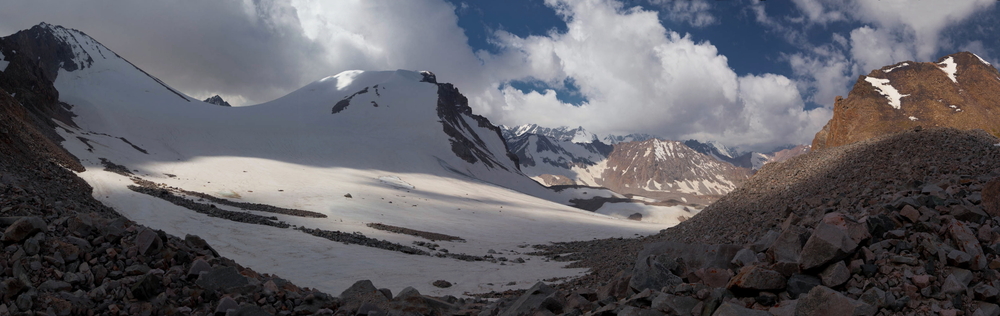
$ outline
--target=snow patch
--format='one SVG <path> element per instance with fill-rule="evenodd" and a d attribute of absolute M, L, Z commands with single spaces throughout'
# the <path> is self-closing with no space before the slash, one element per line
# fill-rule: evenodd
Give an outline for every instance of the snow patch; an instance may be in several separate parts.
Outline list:
<path fill-rule="evenodd" d="M 379 176 L 378 179 L 381 182 L 395 188 L 402 189 L 407 189 L 411 190 L 415 188 L 414 186 L 396 176 Z"/>
<path fill-rule="evenodd" d="M 983 63 L 987 65 L 991 65 L 991 64 L 976 54 L 975 53 L 971 53 L 976 57 Z"/>
<path fill-rule="evenodd" d="M 597 213 L 623 219 L 627 218 L 631 215 L 638 213 L 642 215 L 641 222 L 660 224 L 665 224 L 671 226 L 676 225 L 682 221 L 682 218 L 689 218 L 701 211 L 681 206 L 660 206 L 641 204 L 643 203 L 618 202 L 616 203 L 606 203 L 595 212 Z"/>
<path fill-rule="evenodd" d="M 912 121 L 916 121 L 919 119 L 913 116 L 909 116 L 909 119 Z"/>
<path fill-rule="evenodd" d="M 902 63 L 884 71 L 884 73 L 888 73 L 896 69 L 903 67 L 910 65 L 909 64 L 905 62 Z"/>
<path fill-rule="evenodd" d="M 957 71 L 957 65 L 954 61 L 952 57 L 948 57 L 943 61 L 938 64 L 944 66 L 939 68 L 946 73 L 949 78 L 954 82 L 957 83 L 957 79 L 956 79 L 955 75 Z"/>
<path fill-rule="evenodd" d="M 10 62 L 5 60 L 4 61 L 5 57 L 0 51 L 0 72 L 6 71 L 5 70 L 9 63 Z"/>
<path fill-rule="evenodd" d="M 889 105 L 896 109 L 901 109 L 901 98 L 904 97 L 909 96 L 909 94 L 901 94 L 893 87 L 889 84 L 891 80 L 871 77 L 866 77 L 865 81 L 873 85 L 879 93 L 886 97 L 889 101 Z"/>

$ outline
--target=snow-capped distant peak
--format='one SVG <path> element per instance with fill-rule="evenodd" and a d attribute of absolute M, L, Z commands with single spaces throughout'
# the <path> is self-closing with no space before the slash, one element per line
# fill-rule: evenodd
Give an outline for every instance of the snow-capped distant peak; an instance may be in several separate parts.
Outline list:
<path fill-rule="evenodd" d="M 536 124 L 525 124 L 516 126 L 500 126 L 507 138 L 519 137 L 526 134 L 535 134 L 543 136 L 555 141 L 569 141 L 575 143 L 591 143 L 600 139 L 596 135 L 585 130 L 583 127 L 571 128 L 567 126 L 562 126 L 554 128 L 543 127 Z"/>

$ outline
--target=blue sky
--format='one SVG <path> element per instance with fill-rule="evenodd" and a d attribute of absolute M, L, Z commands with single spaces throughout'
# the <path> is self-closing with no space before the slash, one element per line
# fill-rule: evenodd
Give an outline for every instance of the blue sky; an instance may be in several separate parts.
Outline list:
<path fill-rule="evenodd" d="M 315 80 L 347 70 L 433 70 L 440 81 L 453 82 L 469 99 L 474 111 L 501 125 L 535 123 L 545 126 L 582 126 L 598 134 L 648 133 L 671 139 L 712 140 L 750 150 L 766 150 L 780 145 L 808 143 L 830 117 L 835 95 L 846 95 L 857 78 L 877 68 L 905 60 L 930 61 L 966 49 L 997 65 L 1000 54 L 1000 12 L 996 0 L 791 0 L 787 1 L 729 0 L 414 0 L 318 1 L 312 0 L 122 1 L 110 0 L 12 0 L 0 2 L 0 34 L 9 34 L 44 21 L 84 31 L 140 67 L 186 93 L 200 98 L 219 94 L 235 105 L 251 105 L 277 98 Z"/>

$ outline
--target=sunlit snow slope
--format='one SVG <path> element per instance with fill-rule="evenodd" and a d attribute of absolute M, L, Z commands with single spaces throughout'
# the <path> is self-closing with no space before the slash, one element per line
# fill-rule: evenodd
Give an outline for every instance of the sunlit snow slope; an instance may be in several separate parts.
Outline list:
<path fill-rule="evenodd" d="M 72 105 L 77 127 L 63 126 L 64 147 L 77 156 L 88 170 L 80 175 L 94 187 L 94 196 L 133 220 L 176 235 L 195 234 L 204 238 L 223 255 L 258 271 L 277 274 L 298 284 L 337 294 L 358 279 L 371 279 L 376 285 L 397 291 L 412 285 L 423 293 L 443 295 L 527 287 L 544 278 L 576 275 L 584 271 L 561 268 L 565 263 L 545 262 L 544 258 L 527 256 L 530 244 L 654 233 L 665 227 L 609 217 L 562 205 L 569 197 L 550 191 L 521 174 L 509 157 L 497 132 L 468 113 L 439 108 L 440 85 L 428 81 L 425 74 L 404 70 L 377 72 L 350 71 L 322 79 L 274 101 L 253 106 L 230 108 L 204 103 L 177 92 L 138 69 L 81 32 L 45 25 L 73 48 L 80 70 L 60 69 L 55 83 L 62 101 Z M 309 218 L 253 212 L 299 226 L 362 234 L 409 246 L 423 238 L 371 229 L 365 224 L 378 223 L 461 237 L 465 242 L 436 241 L 439 250 L 485 257 L 490 249 L 511 260 L 505 264 L 416 255 L 330 241 L 294 229 L 248 224 L 208 216 L 125 188 L 134 182 L 121 175 L 104 171 L 100 157 L 125 166 L 136 175 L 150 181 L 231 200 L 258 203 L 322 213 L 327 218 Z M 443 290 L 430 285 L 441 278 L 456 285 Z M 511 262 L 521 257 L 525 263 Z"/>

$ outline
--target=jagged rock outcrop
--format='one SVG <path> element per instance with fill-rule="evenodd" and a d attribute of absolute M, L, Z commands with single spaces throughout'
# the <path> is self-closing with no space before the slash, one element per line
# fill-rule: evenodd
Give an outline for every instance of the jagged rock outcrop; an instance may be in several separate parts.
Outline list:
<path fill-rule="evenodd" d="M 816 135 L 812 144 L 814 150 L 839 146 L 882 135 L 903 131 L 917 127 L 953 127 L 961 129 L 982 129 L 995 136 L 1000 136 L 1000 120 L 995 119 L 1000 112 L 1000 73 L 996 68 L 974 54 L 965 51 L 940 58 L 937 62 L 902 62 L 871 71 L 867 76 L 860 76 L 847 98 L 836 97 L 832 119 Z"/>
<path fill-rule="evenodd" d="M 211 104 L 213 104 L 226 107 L 232 107 L 231 105 L 220 96 L 216 95 L 211 97 L 204 100 L 203 102 Z"/>
<path fill-rule="evenodd" d="M 511 153 L 507 145 L 503 140 L 501 129 L 493 124 L 486 118 L 480 115 L 473 114 L 467 98 L 451 83 L 438 83 L 434 74 L 428 71 L 422 71 L 423 78 L 421 81 L 438 85 L 438 93 L 437 112 L 445 133 L 449 136 L 453 151 L 457 156 L 470 163 L 475 163 L 480 161 L 489 168 L 497 168 L 514 172 L 519 172 L 518 157 Z M 499 148 L 486 144 L 492 139 L 493 133 L 503 149 L 503 153 L 490 151 L 490 147 Z M 504 156 L 510 160 L 512 164 L 502 161 Z M 485 134 L 481 136 L 476 132 L 476 129 Z M 474 122 L 475 128 L 470 124 L 470 120 Z"/>

